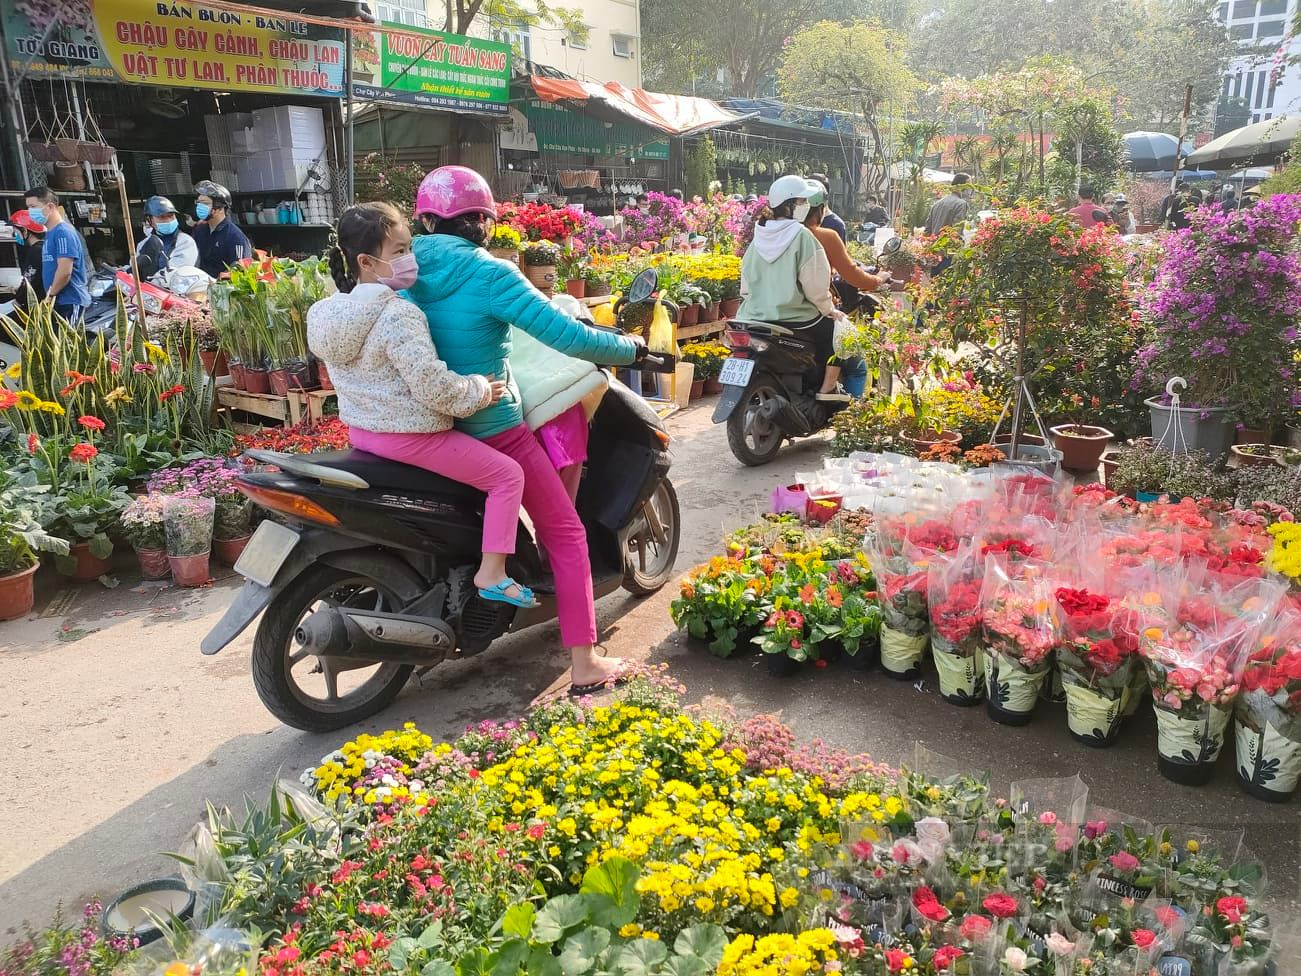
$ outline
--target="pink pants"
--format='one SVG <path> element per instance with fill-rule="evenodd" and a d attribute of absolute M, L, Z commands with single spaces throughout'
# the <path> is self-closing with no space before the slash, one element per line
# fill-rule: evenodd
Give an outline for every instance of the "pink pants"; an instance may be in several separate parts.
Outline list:
<path fill-rule="evenodd" d="M 593 644 L 596 640 L 593 588 L 586 533 L 564 484 L 544 449 L 525 425 L 521 425 L 486 439 L 483 443 L 514 460 L 522 468 L 524 477 L 523 504 L 531 519 L 538 543 L 548 552 L 555 579 L 557 608 L 562 642 L 567 648 Z"/>
<path fill-rule="evenodd" d="M 488 443 L 454 430 L 435 433 L 398 433 L 372 432 L 353 427 L 349 430 L 351 443 L 359 450 L 394 461 L 411 465 L 472 486 L 486 492 L 482 545 L 484 553 L 514 553 L 521 501 L 526 497 L 525 473 L 520 464 Z M 589 604 L 591 588 L 588 580 Z"/>

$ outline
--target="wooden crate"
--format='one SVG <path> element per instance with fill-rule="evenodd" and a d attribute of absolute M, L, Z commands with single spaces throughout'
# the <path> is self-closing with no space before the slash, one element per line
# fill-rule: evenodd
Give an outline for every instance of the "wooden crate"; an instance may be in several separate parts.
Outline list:
<path fill-rule="evenodd" d="M 726 318 L 710 322 L 700 323 L 689 326 L 677 326 L 675 335 L 679 343 L 691 341 L 703 337 L 721 335 L 730 323 Z"/>
<path fill-rule="evenodd" d="M 324 405 L 328 399 L 335 396 L 334 391 L 291 391 L 287 397 L 270 394 L 260 394 L 237 390 L 232 387 L 218 387 L 217 399 L 220 406 L 266 418 L 283 426 L 294 425 L 305 419 L 312 423 L 319 423 L 325 416 Z"/>

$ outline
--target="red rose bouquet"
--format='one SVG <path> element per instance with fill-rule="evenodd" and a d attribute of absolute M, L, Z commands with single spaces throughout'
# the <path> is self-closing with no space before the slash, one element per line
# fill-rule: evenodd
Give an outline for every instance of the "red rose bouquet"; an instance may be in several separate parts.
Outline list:
<path fill-rule="evenodd" d="M 1056 649 L 1056 659 L 1067 698 L 1068 728 L 1073 737 L 1090 745 L 1107 745 L 1115 740 L 1128 698 L 1137 660 L 1137 639 L 1114 629 L 1113 622 L 1119 608 L 1110 597 L 1093 589 L 1058 587 L 1054 594 L 1060 614 L 1061 640 Z"/>
<path fill-rule="evenodd" d="M 1242 670 L 1240 695 L 1235 710 L 1236 769 L 1240 782 L 1249 792 L 1267 799 L 1282 800 L 1292 796 L 1301 780 L 1301 613 L 1286 608 L 1266 625 L 1251 645 Z"/>
<path fill-rule="evenodd" d="M 941 696 L 947 701 L 962 705 L 977 704 L 983 697 L 983 640 L 981 600 L 982 579 L 978 573 L 984 562 L 976 559 L 974 549 L 968 546 L 960 549 L 950 557 L 936 556 L 928 569 L 928 601 L 931 625 L 931 648 L 939 679 Z"/>

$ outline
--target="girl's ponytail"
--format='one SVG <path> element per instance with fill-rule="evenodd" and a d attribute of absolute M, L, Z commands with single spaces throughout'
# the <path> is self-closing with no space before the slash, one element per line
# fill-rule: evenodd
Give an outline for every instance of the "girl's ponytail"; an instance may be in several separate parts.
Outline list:
<path fill-rule="evenodd" d="M 327 251 L 327 258 L 329 270 L 339 292 L 350 293 L 356 284 L 355 278 L 349 269 L 347 258 L 339 245 L 336 232 L 331 238 Z"/>

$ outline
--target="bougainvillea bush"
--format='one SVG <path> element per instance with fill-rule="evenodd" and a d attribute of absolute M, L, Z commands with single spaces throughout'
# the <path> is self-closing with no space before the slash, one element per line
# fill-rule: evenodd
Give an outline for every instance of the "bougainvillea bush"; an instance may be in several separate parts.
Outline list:
<path fill-rule="evenodd" d="M 1301 402 L 1295 357 L 1301 349 L 1301 252 L 1301 194 L 1277 195 L 1246 209 L 1226 212 L 1207 206 L 1191 213 L 1189 227 L 1164 237 L 1164 253 L 1152 286 L 1142 294 L 1141 309 L 1155 330 L 1155 339 L 1141 350 L 1133 384 L 1150 396 L 1161 392 L 1168 377 L 1183 376 L 1189 383 L 1183 398 L 1185 405 L 1227 408 L 1235 419 L 1248 426 L 1262 429 L 1295 417 Z"/>

